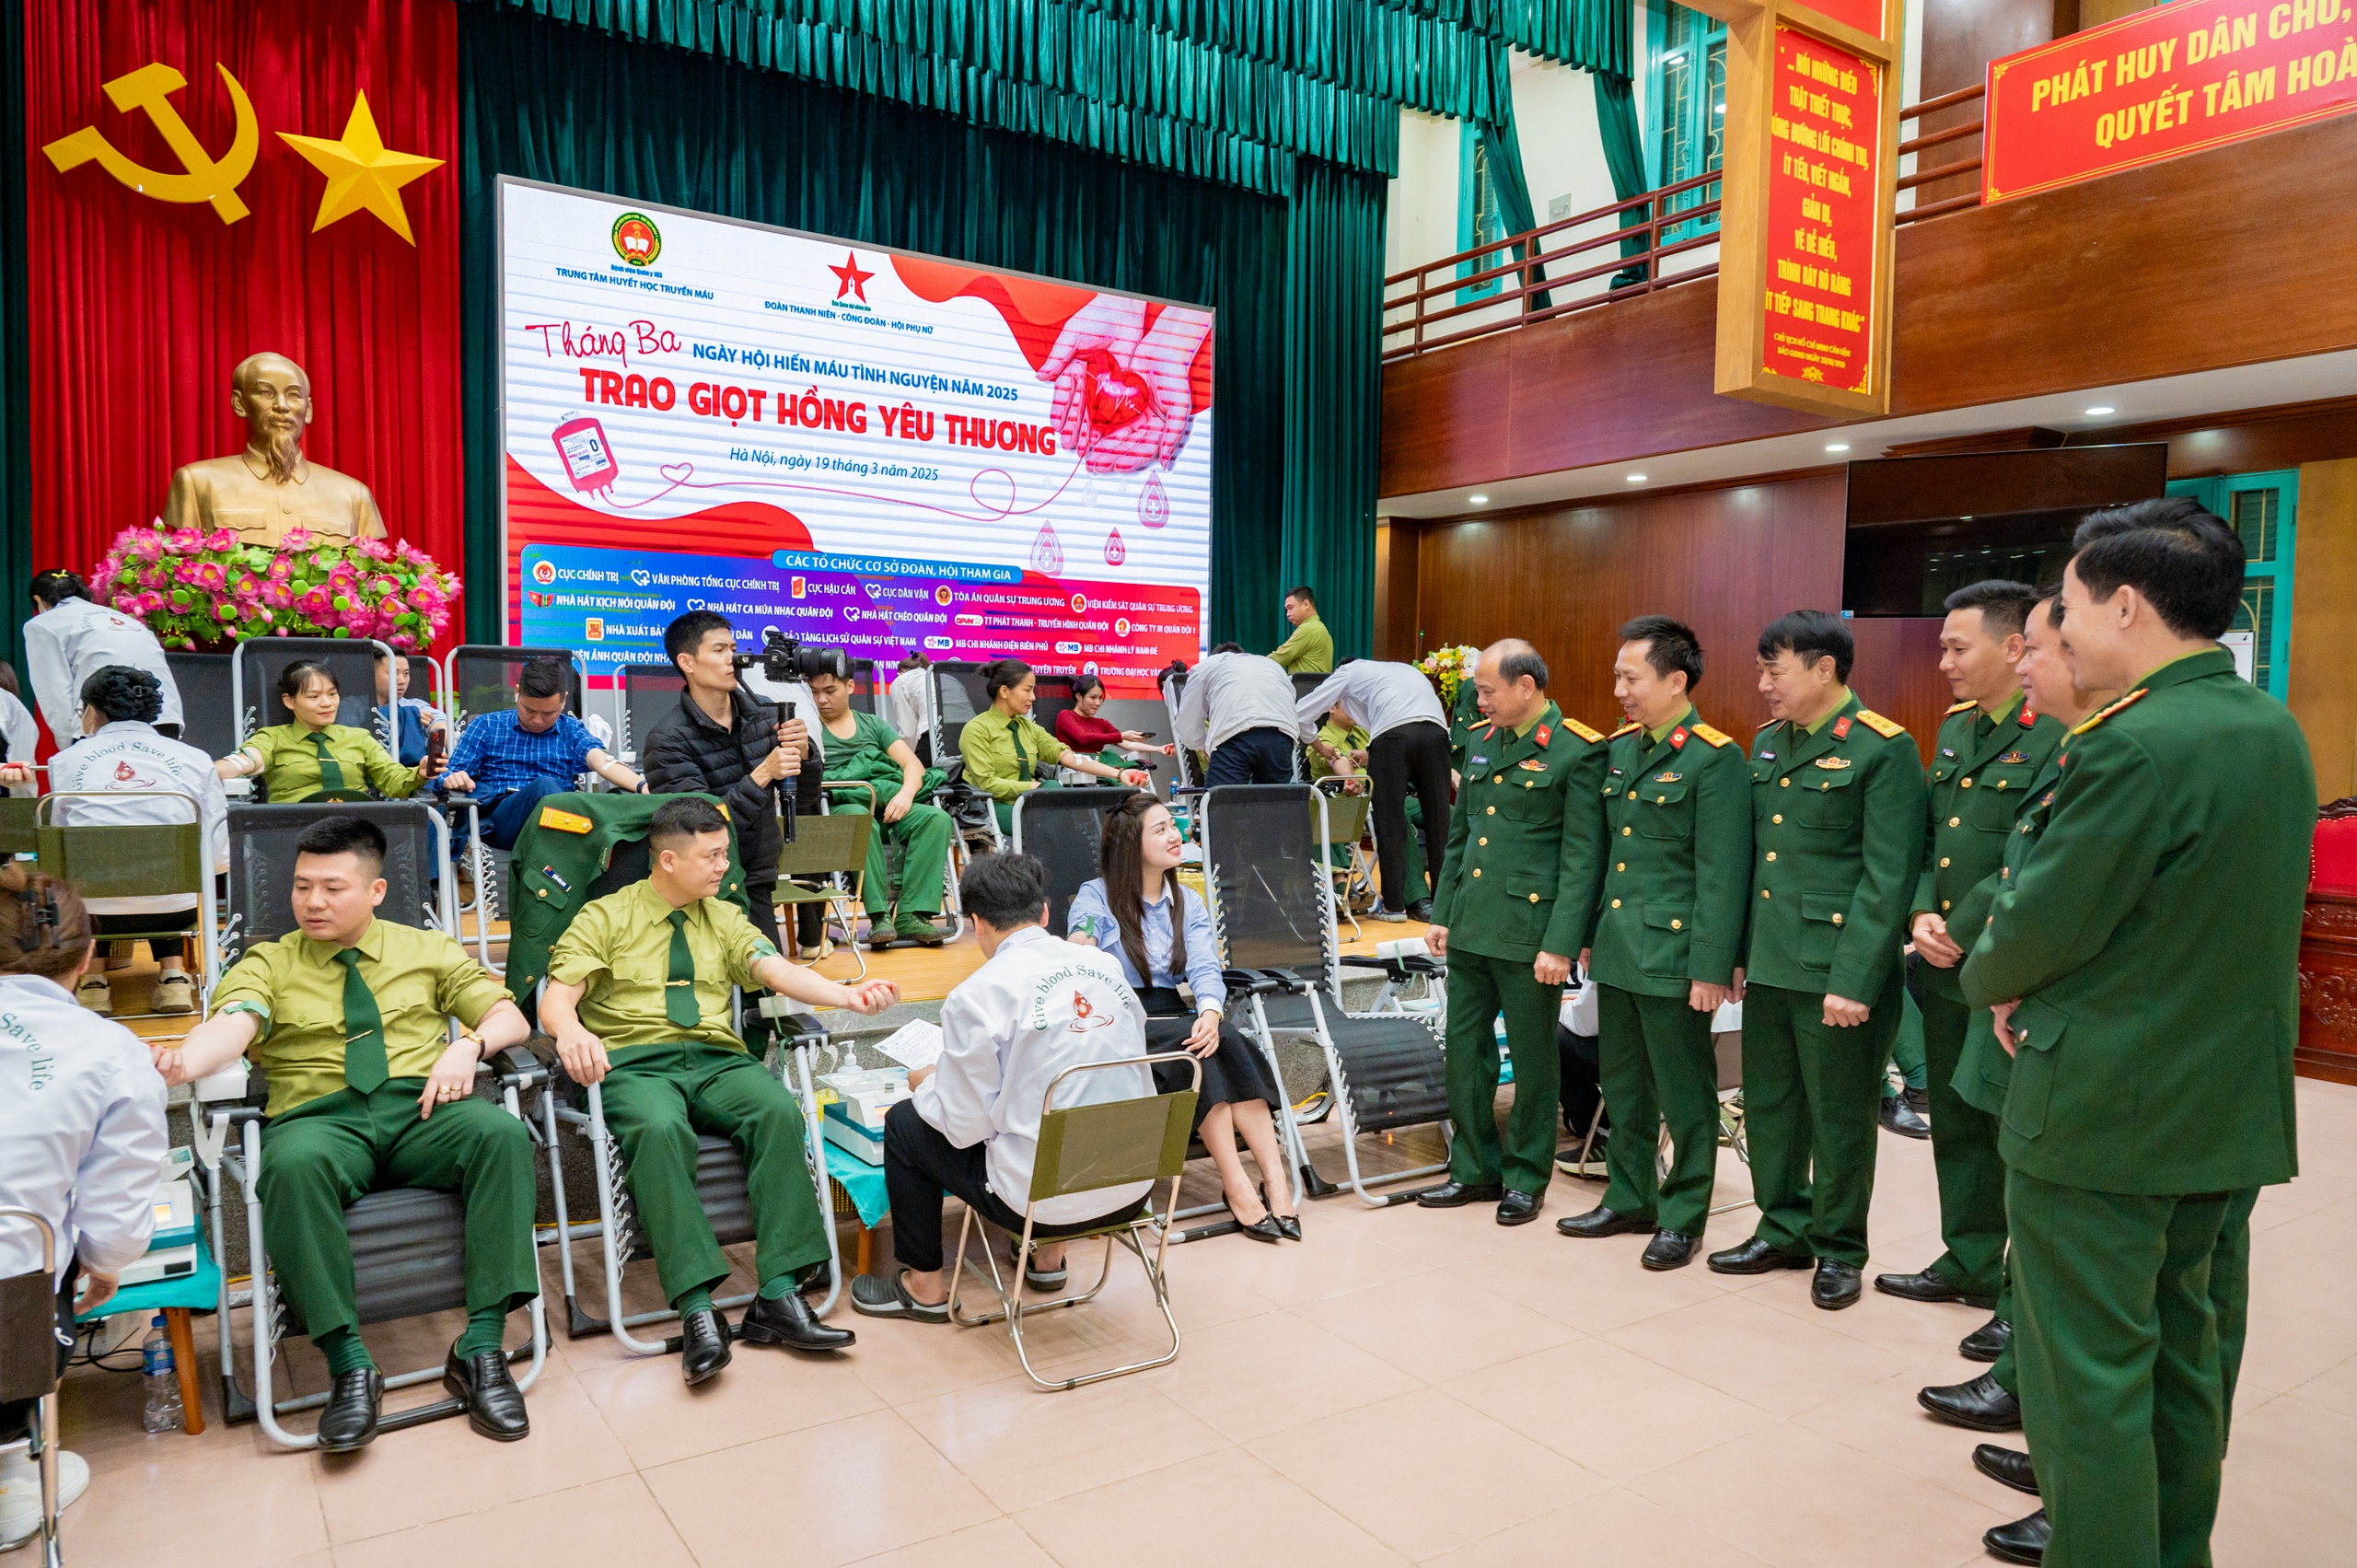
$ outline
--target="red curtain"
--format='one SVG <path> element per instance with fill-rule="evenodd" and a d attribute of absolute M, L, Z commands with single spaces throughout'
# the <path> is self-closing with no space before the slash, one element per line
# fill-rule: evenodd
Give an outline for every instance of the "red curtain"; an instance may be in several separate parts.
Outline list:
<path fill-rule="evenodd" d="M 253 351 L 285 353 L 309 372 L 315 406 L 308 455 L 371 485 L 389 529 L 456 571 L 462 561 L 457 31 L 452 0 L 44 0 L 26 7 L 29 398 L 34 566 L 87 570 L 118 531 L 157 517 L 176 466 L 241 450 L 246 436 L 228 408 L 230 369 Z M 209 203 L 173 204 L 139 194 L 92 162 L 61 173 L 41 150 L 49 142 L 91 125 L 134 163 L 168 174 L 183 167 L 144 111 L 117 112 L 101 85 L 155 61 L 175 67 L 188 83 L 171 100 L 203 150 L 217 158 L 232 145 L 235 111 L 216 63 L 249 94 L 261 134 L 258 156 L 237 192 L 250 215 L 226 226 Z M 365 209 L 312 234 L 328 180 L 278 134 L 341 139 L 361 92 L 387 148 L 445 160 L 399 191 L 415 246 Z"/>

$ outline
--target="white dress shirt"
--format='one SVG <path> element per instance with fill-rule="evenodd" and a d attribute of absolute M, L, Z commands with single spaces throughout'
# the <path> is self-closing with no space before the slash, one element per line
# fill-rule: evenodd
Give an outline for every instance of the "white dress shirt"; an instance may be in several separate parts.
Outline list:
<path fill-rule="evenodd" d="M 197 817 L 183 801 L 134 796 L 120 800 L 59 800 L 53 808 L 57 822 L 81 826 L 203 822 L 215 871 L 227 869 L 226 797 L 211 759 L 195 747 L 157 734 L 150 724 L 135 721 L 112 721 L 53 756 L 49 777 L 52 793 L 174 791 L 197 802 Z M 195 893 L 87 900 L 92 913 L 110 915 L 174 912 L 199 907 Z"/>
<path fill-rule="evenodd" d="M 0 1205 L 29 1208 L 44 1215 L 58 1231 L 58 1279 L 76 1255 L 86 1268 L 112 1274 L 145 1253 L 152 1231 L 160 1163 L 167 1152 L 166 1087 L 146 1050 L 128 1030 L 79 1006 L 68 992 L 49 980 L 27 975 L 0 975 Z M 0 1220 L 0 1278 L 39 1269 L 40 1236 L 28 1223 Z"/>
<path fill-rule="evenodd" d="M 898 671 L 888 682 L 887 690 L 891 707 L 890 716 L 900 735 L 914 748 L 919 738 L 931 736 L 935 716 L 935 694 L 931 672 L 923 668 Z"/>
<path fill-rule="evenodd" d="M 0 761 L 31 763 L 35 759 L 39 741 L 39 725 L 31 713 L 15 694 L 0 688 Z M 10 786 L 9 793 L 20 796 L 36 796 L 41 792 L 37 782 Z"/>
<path fill-rule="evenodd" d="M 990 1191 L 1019 1215 L 1028 1202 L 1045 1094 L 1056 1075 L 1074 1066 L 1146 1055 L 1143 1008 L 1109 956 L 1056 939 L 1040 926 L 1010 933 L 987 962 L 949 993 L 940 1015 L 944 1048 L 935 1071 L 913 1093 L 917 1113 L 958 1149 L 987 1142 L 986 1168 Z M 1127 1207 L 1152 1190 L 1149 1180 L 1042 1200 L 1035 1214 L 1040 1225 L 1073 1225 Z M 1056 1109 L 1154 1095 L 1151 1069 L 1140 1064 L 1077 1075 L 1060 1089 Z"/>
<path fill-rule="evenodd" d="M 110 665 L 129 666 L 154 674 L 161 683 L 162 710 L 157 722 L 173 726 L 183 723 L 182 703 L 161 645 L 143 623 L 88 599 L 69 598 L 24 623 L 22 633 L 28 673 L 43 720 L 61 745 L 80 734 L 83 683 L 97 670 Z"/>
<path fill-rule="evenodd" d="M 1271 728 L 1290 733 L 1295 726 L 1294 686 L 1290 674 L 1265 656 L 1235 652 L 1208 656 L 1188 672 L 1174 726 L 1178 743 L 1206 754 L 1249 729 Z"/>
<path fill-rule="evenodd" d="M 1446 727 L 1447 718 L 1431 680 L 1411 664 L 1355 659 L 1339 668 L 1295 706 L 1295 724 L 1304 741 L 1315 739 L 1329 710 L 1341 705 L 1372 738 L 1407 724 L 1428 722 Z"/>

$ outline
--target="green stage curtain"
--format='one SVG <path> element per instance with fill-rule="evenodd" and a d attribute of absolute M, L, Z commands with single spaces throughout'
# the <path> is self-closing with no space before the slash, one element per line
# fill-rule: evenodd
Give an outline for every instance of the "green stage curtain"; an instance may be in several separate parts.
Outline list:
<path fill-rule="evenodd" d="M 1280 600 L 1287 571 L 1317 584 L 1341 649 L 1364 651 L 1370 628 L 1384 181 L 1302 159 L 1294 203 L 1114 161 L 1054 141 L 974 127 L 894 103 L 479 5 L 459 6 L 464 192 L 461 233 L 468 444 L 468 577 L 499 588 L 468 595 L 470 638 L 497 642 L 506 589 L 502 545 L 494 179 L 503 173 L 1209 306 L 1216 309 L 1212 636 L 1267 647 L 1282 629 Z"/>
<path fill-rule="evenodd" d="M 1627 201 L 1650 190 L 1633 99 L 1632 81 L 1627 76 L 1598 73 L 1592 73 L 1595 105 L 1605 153 L 1617 200 Z M 1644 281 L 1647 274 L 1643 263 L 1624 269 L 1611 280 L 1615 287 Z M 1620 244 L 1623 256 L 1642 255 L 1648 247 L 1645 235 L 1624 238 Z M 1621 226 L 1644 223 L 1649 215 L 1645 208 L 1630 209 Z"/>
<path fill-rule="evenodd" d="M 1527 233 L 1538 225 L 1521 156 L 1509 76 L 1507 88 L 1498 96 L 1499 115 L 1495 122 L 1482 123 L 1478 130 L 1488 148 L 1487 166 L 1506 234 Z M 1520 308 L 1526 311 L 1549 308 L 1549 296 L 1543 291 L 1533 295 Z M 1544 266 L 1530 268 L 1530 277 L 1514 279 L 1513 287 L 1544 279 Z M 1532 253 L 1530 246 L 1515 246 L 1513 253 L 1519 260 Z M 1484 260 L 1484 267 L 1496 263 L 1493 258 Z M 1506 52 L 1502 46 L 1497 52 L 1503 57 Z"/>

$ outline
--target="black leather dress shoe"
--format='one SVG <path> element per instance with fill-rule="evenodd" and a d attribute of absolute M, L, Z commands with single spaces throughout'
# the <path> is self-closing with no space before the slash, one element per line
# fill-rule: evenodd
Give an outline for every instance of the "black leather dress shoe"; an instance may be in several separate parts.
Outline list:
<path fill-rule="evenodd" d="M 1415 1201 L 1419 1206 L 1430 1208 L 1454 1208 L 1486 1202 L 1498 1202 L 1504 1191 L 1500 1183 L 1461 1183 L 1452 1180 L 1439 1186 L 1417 1192 Z"/>
<path fill-rule="evenodd" d="M 1995 1363 L 2012 1337 L 2012 1324 L 2003 1318 L 1992 1317 L 1989 1321 L 1963 1339 L 1958 1345 L 1958 1354 L 1968 1360 L 1983 1363 Z"/>
<path fill-rule="evenodd" d="M 757 1344 L 784 1345 L 805 1351 L 838 1351 L 856 1342 L 853 1331 L 827 1326 L 819 1321 L 799 1292 L 790 1292 L 779 1298 L 759 1297 L 748 1307 L 734 1334 L 737 1340 Z"/>
<path fill-rule="evenodd" d="M 1855 1266 L 1830 1260 L 1820 1259 L 1817 1262 L 1810 1291 L 1812 1304 L 1824 1310 L 1840 1310 L 1854 1305 L 1862 1296 L 1861 1271 Z"/>
<path fill-rule="evenodd" d="M 1881 1100 L 1880 1119 L 1882 1127 L 1887 1131 L 1914 1139 L 1929 1139 L 1930 1125 L 1902 1097 L 1886 1094 Z"/>
<path fill-rule="evenodd" d="M 1502 1225 L 1518 1225 L 1529 1223 L 1538 1216 L 1542 1202 L 1538 1195 L 1507 1189 L 1499 1200 L 1496 1211 L 1496 1223 Z"/>
<path fill-rule="evenodd" d="M 2025 1452 L 1991 1444 L 1975 1446 L 1971 1458 L 1975 1468 L 1984 1474 L 2014 1489 L 2035 1496 L 2039 1494 L 2030 1455 Z"/>
<path fill-rule="evenodd" d="M 1707 1265 L 1712 1272 L 1731 1274 L 1764 1273 L 1782 1269 L 1798 1270 L 1813 1267 L 1816 1261 L 1813 1255 L 1788 1253 L 1756 1236 L 1737 1247 L 1708 1255 Z"/>
<path fill-rule="evenodd" d="M 1990 1553 L 2004 1562 L 2022 1564 L 2040 1564 L 2051 1536 L 2051 1525 L 2043 1508 L 2013 1523 L 1993 1527 L 1984 1534 L 1984 1545 Z"/>
<path fill-rule="evenodd" d="M 454 1347 L 447 1359 L 441 1382 L 447 1393 L 466 1402 L 470 1424 L 477 1434 L 499 1441 L 517 1441 L 528 1434 L 529 1424 L 523 1394 L 512 1378 L 505 1353 L 494 1348 L 461 1359 Z"/>
<path fill-rule="evenodd" d="M 1875 1287 L 1878 1292 L 1914 1301 L 1932 1303 L 1958 1302 L 1981 1309 L 1993 1309 L 1995 1297 L 1964 1293 L 1935 1271 L 1928 1267 L 1915 1273 L 1886 1273 L 1875 1275 Z"/>
<path fill-rule="evenodd" d="M 2004 1390 L 1989 1373 L 1963 1384 L 1925 1388 L 1919 1392 L 1919 1403 L 1930 1412 L 1954 1424 L 1986 1432 L 2012 1432 L 2021 1430 L 2021 1409 L 2016 1396 Z"/>
<path fill-rule="evenodd" d="M 727 1320 L 716 1309 L 701 1309 L 686 1314 L 681 1322 L 683 1379 L 690 1388 L 710 1380 L 729 1364 L 731 1357 Z"/>
<path fill-rule="evenodd" d="M 1693 1260 L 1696 1239 L 1667 1229 L 1658 1229 L 1642 1256 L 1642 1266 L 1648 1271 L 1661 1272 L 1685 1267 Z"/>
<path fill-rule="evenodd" d="M 1625 1234 L 1637 1234 L 1655 1228 L 1653 1221 L 1620 1213 L 1601 1205 L 1584 1214 L 1561 1219 L 1556 1223 L 1559 1233 L 1586 1239 Z"/>
<path fill-rule="evenodd" d="M 317 1430 L 320 1450 L 329 1453 L 349 1453 L 366 1446 L 377 1435 L 384 1383 L 381 1373 L 373 1366 L 339 1375 L 333 1381 L 329 1401 L 324 1409 Z"/>
<path fill-rule="evenodd" d="M 1433 912 L 1433 904 L 1431 899 L 1411 901 L 1406 908 L 1406 912 L 1411 921 L 1429 923 Z"/>

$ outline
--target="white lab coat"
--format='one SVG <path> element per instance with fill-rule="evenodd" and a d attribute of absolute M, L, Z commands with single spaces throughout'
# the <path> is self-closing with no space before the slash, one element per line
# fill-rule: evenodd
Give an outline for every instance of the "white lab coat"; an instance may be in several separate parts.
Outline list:
<path fill-rule="evenodd" d="M 30 762 L 35 760 L 39 740 L 39 726 L 31 713 L 15 694 L 0 689 L 0 759 L 12 762 Z M 9 793 L 20 796 L 35 796 L 41 792 L 37 782 L 10 786 Z"/>
<path fill-rule="evenodd" d="M 898 671 L 889 681 L 887 689 L 890 706 L 889 717 L 902 738 L 914 749 L 920 738 L 931 736 L 935 720 L 935 695 L 930 668 L 913 668 Z"/>
<path fill-rule="evenodd" d="M 161 1161 L 167 1153 L 166 1087 L 144 1045 L 128 1030 L 79 1006 L 68 992 L 49 980 L 25 975 L 0 975 L 0 1205 L 26 1207 L 44 1215 L 58 1231 L 58 1279 L 76 1256 L 86 1268 L 113 1274 L 144 1254 L 152 1233 Z M 39 1234 L 22 1220 L 0 1221 L 0 1278 L 39 1269 Z"/>
<path fill-rule="evenodd" d="M 1248 730 L 1267 727 L 1288 732 L 1294 727 L 1295 704 L 1292 677 L 1271 659 L 1260 655 L 1234 652 L 1207 656 L 1188 673 L 1173 727 L 1177 743 L 1208 754 Z"/>
<path fill-rule="evenodd" d="M 197 748 L 157 734 L 151 725 L 136 721 L 111 721 L 53 757 L 49 773 L 51 793 L 167 791 L 186 795 L 197 803 L 197 818 L 181 800 L 134 797 L 119 800 L 58 800 L 53 808 L 57 822 L 80 826 L 204 822 L 215 871 L 227 869 L 226 796 L 210 759 Z M 94 914 L 112 915 L 173 912 L 199 907 L 195 894 L 88 899 L 87 906 Z"/>
<path fill-rule="evenodd" d="M 108 607 L 79 598 L 68 599 L 25 622 L 22 631 L 28 674 L 43 720 L 62 746 L 79 735 L 83 683 L 97 670 L 110 665 L 129 666 L 154 674 L 161 683 L 162 710 L 157 723 L 177 726 L 184 723 L 181 701 L 162 647 L 144 624 Z"/>
<path fill-rule="evenodd" d="M 1432 723 L 1446 728 L 1447 717 L 1432 681 L 1411 664 L 1354 659 L 1338 668 L 1295 706 L 1300 737 L 1306 741 L 1315 740 L 1329 711 L 1339 705 L 1369 732 L 1370 739 L 1410 723 Z"/>
<path fill-rule="evenodd" d="M 1143 1007 L 1108 954 L 1055 939 L 1041 926 L 1011 933 L 989 960 L 952 992 L 941 1009 L 943 1049 L 935 1072 L 913 1094 L 917 1112 L 958 1148 L 987 1142 L 986 1170 L 990 1191 L 1018 1215 L 1028 1202 L 1044 1098 L 1056 1074 L 1076 1065 L 1145 1056 Z M 1066 1226 L 1127 1208 L 1152 1190 L 1150 1180 L 1047 1199 L 1036 1208 L 1039 1224 Z M 1075 1076 L 1058 1092 L 1057 1109 L 1155 1094 L 1150 1069 L 1143 1064 Z"/>

